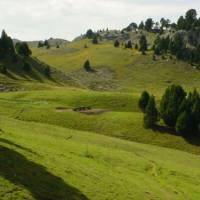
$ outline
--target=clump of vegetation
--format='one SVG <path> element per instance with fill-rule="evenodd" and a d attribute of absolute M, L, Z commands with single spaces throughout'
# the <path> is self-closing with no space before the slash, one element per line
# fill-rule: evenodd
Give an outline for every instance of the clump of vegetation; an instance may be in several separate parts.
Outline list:
<path fill-rule="evenodd" d="M 50 77 L 50 72 L 51 74 L 50 67 L 49 66 L 45 66 L 44 70 L 44 74 L 48 77 Z"/>
<path fill-rule="evenodd" d="M 142 52 L 143 56 L 147 50 L 147 41 L 146 36 L 142 34 L 139 41 L 140 47 L 140 49 L 138 49 Z"/>
<path fill-rule="evenodd" d="M 28 44 L 25 42 L 17 42 L 15 46 L 16 51 L 20 56 L 27 57 L 31 55 L 32 53 L 30 49 L 29 48 Z"/>
<path fill-rule="evenodd" d="M 144 91 L 141 96 L 139 100 L 138 105 L 142 112 L 145 113 L 146 108 L 148 104 L 150 97 L 149 93 L 146 91 Z"/>
<path fill-rule="evenodd" d="M 175 55 L 177 59 L 180 59 L 188 62 L 192 64 L 195 63 L 200 64 L 200 44 L 199 46 L 197 42 L 195 42 L 194 36 L 190 37 L 190 43 L 194 44 L 193 45 L 193 48 L 187 45 L 187 43 L 184 38 L 180 32 L 176 32 L 174 36 L 174 37 L 169 38 L 169 36 L 165 37 L 165 36 L 161 37 L 157 37 L 154 43 L 154 52 L 156 55 L 160 55 L 169 52 L 173 55 Z M 181 16 L 178 20 L 176 25 L 175 26 L 176 30 L 184 30 L 188 32 L 194 32 L 199 35 L 200 26 L 200 22 L 198 18 L 197 20 L 197 13 L 195 9 L 191 9 L 186 12 L 185 17 Z M 162 27 L 166 28 L 170 27 L 169 22 L 169 21 L 162 19 L 161 21 Z"/>
<path fill-rule="evenodd" d="M 98 44 L 98 36 L 96 34 L 93 36 L 92 43 L 94 44 Z"/>
<path fill-rule="evenodd" d="M 1 66 L 0 70 L 2 74 L 7 74 L 8 71 L 7 70 L 6 66 Z"/>
<path fill-rule="evenodd" d="M 15 54 L 15 50 L 13 42 L 12 38 L 11 40 L 11 37 L 8 36 L 4 30 L 3 30 L 1 35 L 0 42 L 0 58 L 11 57 L 13 57 Z"/>
<path fill-rule="evenodd" d="M 89 106 L 79 106 L 81 107 L 74 108 L 73 111 L 77 112 L 84 111 L 91 110 L 91 107 Z"/>
<path fill-rule="evenodd" d="M 115 40 L 114 45 L 114 47 L 119 47 L 120 46 L 120 42 L 117 40 Z"/>
<path fill-rule="evenodd" d="M 23 67 L 22 69 L 27 72 L 30 72 L 31 71 L 31 67 L 29 63 L 28 62 L 24 62 Z"/>
<path fill-rule="evenodd" d="M 88 72 L 94 72 L 94 71 L 91 66 L 90 63 L 89 59 L 88 61 L 87 59 L 86 62 L 85 61 L 83 68 L 84 66 L 84 69 Z"/>
<path fill-rule="evenodd" d="M 170 127 L 178 133 L 188 136 L 195 134 L 200 133 L 200 97 L 199 93 L 195 90 L 187 94 L 181 86 L 177 85 L 173 85 L 168 87 L 165 92 L 161 100 L 160 105 L 160 116 L 164 122 L 166 126 Z M 149 98 L 148 92 L 143 92 L 139 101 L 139 105 L 140 109 L 144 112 L 145 116 L 144 117 L 144 121 L 145 127 L 151 127 L 156 124 L 158 117 L 158 113 L 155 102 L 154 97 Z M 148 99 L 148 104 L 146 103 Z"/>
<path fill-rule="evenodd" d="M 38 46 L 36 47 L 40 48 L 44 46 L 44 45 L 40 40 L 38 43 Z"/>
<path fill-rule="evenodd" d="M 145 109 L 144 120 L 144 126 L 147 128 L 153 128 L 156 124 L 158 120 L 158 110 L 157 110 L 154 96 L 151 96 L 149 99 L 148 103 Z"/>
<path fill-rule="evenodd" d="M 125 43 L 125 48 L 132 49 L 132 43 L 130 39 L 129 41 Z"/>
<path fill-rule="evenodd" d="M 95 33 L 90 29 L 86 32 L 86 37 L 90 39 L 92 39 L 94 37 Z"/>

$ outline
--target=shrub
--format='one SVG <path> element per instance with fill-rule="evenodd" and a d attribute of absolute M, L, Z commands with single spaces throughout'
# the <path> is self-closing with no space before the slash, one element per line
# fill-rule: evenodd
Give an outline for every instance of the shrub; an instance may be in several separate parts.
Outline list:
<path fill-rule="evenodd" d="M 44 73 L 48 78 L 50 75 L 50 67 L 48 66 L 47 65 L 44 69 Z"/>
<path fill-rule="evenodd" d="M 24 61 L 23 68 L 22 69 L 27 72 L 29 72 L 31 69 L 31 67 L 29 63 L 25 62 Z"/>
<path fill-rule="evenodd" d="M 153 128 L 156 124 L 158 120 L 158 112 L 157 110 L 154 96 L 151 96 L 148 102 L 148 104 L 145 110 L 144 120 L 144 124 L 145 128 Z"/>
<path fill-rule="evenodd" d="M 143 112 L 145 112 L 146 108 L 148 104 L 148 100 L 149 102 L 150 97 L 149 93 L 146 91 L 144 91 L 141 96 L 138 103 L 139 107 L 142 111 Z"/>
<path fill-rule="evenodd" d="M 6 66 L 1 66 L 0 70 L 1 68 L 1 73 L 3 74 L 7 74 L 7 70 Z"/>
<path fill-rule="evenodd" d="M 114 47 L 119 47 L 120 45 L 119 41 L 117 39 L 114 43 Z"/>
<path fill-rule="evenodd" d="M 84 66 L 83 66 L 86 71 L 88 72 L 92 72 L 93 71 L 90 65 L 90 61 L 88 59 L 84 64 Z"/>

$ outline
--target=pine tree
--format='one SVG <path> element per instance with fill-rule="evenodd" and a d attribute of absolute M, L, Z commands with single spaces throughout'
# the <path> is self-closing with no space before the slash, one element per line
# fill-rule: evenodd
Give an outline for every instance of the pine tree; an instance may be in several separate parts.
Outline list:
<path fill-rule="evenodd" d="M 44 47 L 43 46 L 43 44 L 40 40 L 38 43 L 38 48 Z"/>
<path fill-rule="evenodd" d="M 160 106 L 160 110 L 161 116 L 167 126 L 174 128 L 176 128 L 175 127 L 177 120 L 178 117 L 180 113 L 180 107 L 186 96 L 186 93 L 181 86 L 177 85 L 172 85 L 166 89 L 165 93 L 163 96 L 161 100 Z"/>
<path fill-rule="evenodd" d="M 138 105 L 142 112 L 145 112 L 147 106 L 149 101 L 150 97 L 149 93 L 146 91 L 144 91 L 141 96 L 139 100 Z"/>
<path fill-rule="evenodd" d="M 15 50 L 14 46 L 13 41 L 6 33 L 3 29 L 2 34 L 0 40 L 0 45 L 1 55 L 2 57 L 9 56 L 13 56 L 15 54 Z"/>
<path fill-rule="evenodd" d="M 31 69 L 31 67 L 29 63 L 26 62 L 25 61 L 22 69 L 27 72 L 29 72 Z"/>
<path fill-rule="evenodd" d="M 158 112 L 157 110 L 154 96 L 151 96 L 148 102 L 148 104 L 145 111 L 144 120 L 144 124 L 145 128 L 153 128 L 156 124 L 158 120 Z"/>
<path fill-rule="evenodd" d="M 48 77 L 50 77 L 50 72 L 51 74 L 50 67 L 48 66 L 46 66 L 44 70 L 44 74 Z"/>
<path fill-rule="evenodd" d="M 143 30 L 144 28 L 144 22 L 143 21 L 139 24 L 138 29 Z"/>
<path fill-rule="evenodd" d="M 147 40 L 145 36 L 146 35 L 142 35 L 140 38 L 139 42 L 140 46 L 140 49 L 139 50 L 143 53 L 141 54 L 145 54 L 145 51 L 147 51 Z"/>
<path fill-rule="evenodd" d="M 180 114 L 178 117 L 175 128 L 176 132 L 177 132 L 181 134 L 186 134 L 189 130 L 189 116 L 187 112 L 185 111 L 181 113 Z"/>
<path fill-rule="evenodd" d="M 93 71 L 91 67 L 90 62 L 89 60 L 85 60 L 87 61 L 85 62 L 83 68 L 84 66 L 84 69 L 88 72 L 92 72 Z"/>
<path fill-rule="evenodd" d="M 19 55 L 27 57 L 31 55 L 32 53 L 30 49 L 29 48 L 28 44 L 25 42 L 20 42 L 16 43 L 15 47 L 17 52 Z"/>
<path fill-rule="evenodd" d="M 145 30 L 150 31 L 148 32 L 152 31 L 152 26 L 153 28 L 154 23 L 152 19 L 153 18 L 148 18 L 145 23 Z"/>
<path fill-rule="evenodd" d="M 96 34 L 93 36 L 92 44 L 93 43 L 94 44 L 98 44 L 98 38 Z"/>
<path fill-rule="evenodd" d="M 132 43 L 129 39 L 129 41 L 125 43 L 125 48 L 126 48 L 132 49 Z"/>
<path fill-rule="evenodd" d="M 116 47 L 119 47 L 120 45 L 119 41 L 117 39 L 114 43 L 115 48 Z"/>
<path fill-rule="evenodd" d="M 90 39 L 92 39 L 94 37 L 94 33 L 90 28 L 86 33 L 86 37 Z"/>

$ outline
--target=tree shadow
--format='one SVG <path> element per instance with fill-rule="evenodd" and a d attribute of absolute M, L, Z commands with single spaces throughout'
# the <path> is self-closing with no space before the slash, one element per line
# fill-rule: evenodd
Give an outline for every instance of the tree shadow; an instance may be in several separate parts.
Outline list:
<path fill-rule="evenodd" d="M 0 176 L 8 180 L 14 184 L 20 186 L 22 186 L 28 190 L 36 200 L 88 200 L 88 198 L 77 189 L 65 183 L 61 178 L 54 175 L 47 171 L 45 167 L 34 162 L 29 160 L 21 154 L 13 150 L 0 145 Z M 5 140 L 5 143 L 11 143 L 9 142 Z"/>
<path fill-rule="evenodd" d="M 166 126 L 159 125 L 155 125 L 152 129 L 153 131 L 158 132 L 164 134 L 169 134 L 184 138 L 184 140 L 185 140 L 189 143 L 193 145 L 198 146 L 200 147 L 200 136 L 196 133 L 192 132 L 185 134 L 181 134 L 177 133 L 174 129 Z"/>
<path fill-rule="evenodd" d="M 2 138 L 0 138 L 0 143 L 2 143 L 10 145 L 20 149 L 26 151 L 35 155 L 39 156 L 40 155 L 30 149 L 25 147 L 23 147 L 20 145 L 14 143 L 6 139 Z"/>
<path fill-rule="evenodd" d="M 173 129 L 169 127 L 161 125 L 155 125 L 152 129 L 153 131 L 165 134 L 169 134 L 178 136 L 182 136 L 179 134 Z"/>
<path fill-rule="evenodd" d="M 188 135 L 183 135 L 183 138 L 188 142 L 193 145 L 200 147 L 200 136 L 196 135 L 198 134 L 192 133 Z"/>

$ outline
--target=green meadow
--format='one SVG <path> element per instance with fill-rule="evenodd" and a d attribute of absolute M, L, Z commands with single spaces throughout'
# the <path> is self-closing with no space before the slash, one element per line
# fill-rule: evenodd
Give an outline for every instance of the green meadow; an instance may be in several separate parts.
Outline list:
<path fill-rule="evenodd" d="M 147 90 L 155 95 L 158 104 L 166 88 L 172 84 L 180 84 L 188 91 L 195 88 L 200 89 L 200 71 L 189 64 L 166 55 L 165 58 L 157 57 L 155 62 L 152 58 L 153 52 L 149 50 L 145 56 L 135 50 L 124 49 L 124 47 L 114 48 L 113 43 L 104 41 L 97 45 L 93 45 L 88 39 L 72 42 L 56 48 L 32 48 L 33 56 L 28 62 L 32 63 L 33 70 L 25 76 L 13 69 L 12 63 L 4 62 L 0 64 L 8 66 L 9 75 L 0 75 L 2 83 L 12 86 L 17 91 L 0 92 L 0 200 L 22 199 L 33 200 L 123 200 L 127 199 L 142 200 L 196 200 L 200 198 L 200 138 L 184 138 L 167 128 L 160 122 L 158 128 L 154 130 L 143 128 L 143 116 L 138 107 L 138 100 L 142 90 Z M 88 58 L 95 73 L 88 73 L 83 68 L 83 64 Z M 51 78 L 44 76 L 43 71 L 46 65 L 51 66 L 54 74 Z M 79 107 L 91 107 L 89 112 L 78 112 L 73 110 Z M 87 44 L 88 48 L 83 47 Z"/>

